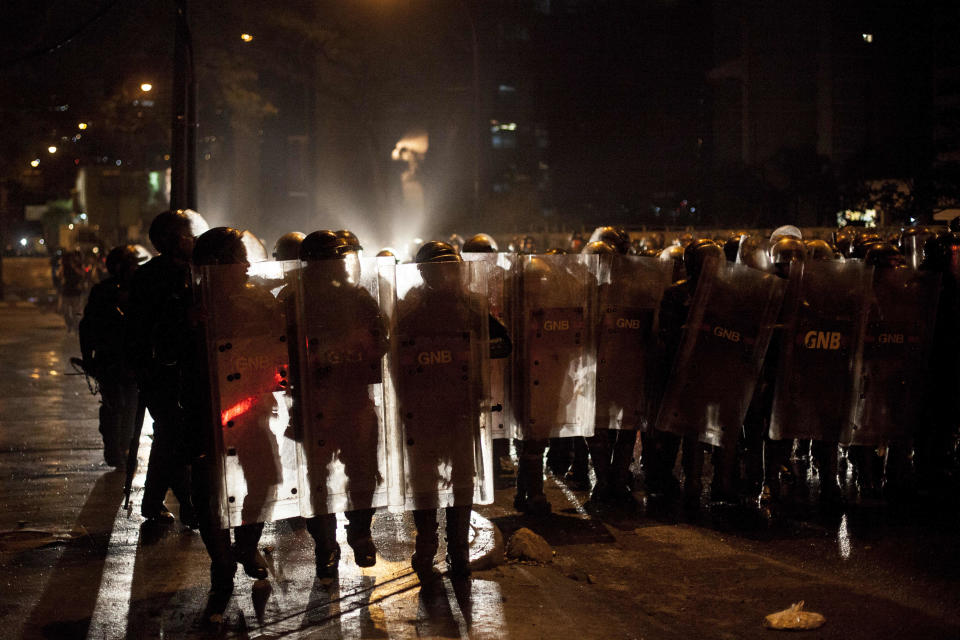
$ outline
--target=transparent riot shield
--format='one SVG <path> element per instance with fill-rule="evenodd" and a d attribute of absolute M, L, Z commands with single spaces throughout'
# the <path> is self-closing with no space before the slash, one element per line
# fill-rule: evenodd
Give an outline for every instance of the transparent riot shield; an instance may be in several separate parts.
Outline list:
<path fill-rule="evenodd" d="M 394 428 L 390 389 L 384 383 L 388 360 L 388 319 L 386 310 L 392 291 L 393 269 L 381 269 L 382 261 L 375 258 L 359 258 L 355 252 L 340 259 L 308 261 L 301 268 L 295 305 L 297 312 L 296 341 L 299 373 L 294 392 L 295 439 L 301 444 L 301 515 L 309 516 L 389 506 L 391 480 L 397 477 L 396 464 L 391 461 L 390 432 Z"/>
<path fill-rule="evenodd" d="M 596 362 L 595 319 L 599 255 L 571 254 L 573 255 L 518 255 L 513 290 L 515 308 L 513 397 L 518 419 L 518 436 L 524 440 L 593 435 L 595 420 Z"/>
<path fill-rule="evenodd" d="M 906 236 L 902 239 L 900 248 L 906 261 L 907 265 L 914 269 L 919 269 L 925 258 L 925 248 L 927 240 L 935 234 L 924 228 L 911 235 Z"/>
<path fill-rule="evenodd" d="M 396 267 L 397 291 L 392 346 L 393 372 L 400 418 L 405 504 L 408 509 L 434 508 L 475 503 L 484 504 L 492 501 L 492 458 L 489 415 L 483 399 L 489 397 L 484 387 L 489 345 L 489 316 L 486 291 L 487 264 L 481 262 L 402 264 Z"/>
<path fill-rule="evenodd" d="M 774 439 L 810 438 L 831 442 L 838 441 L 842 432 L 850 426 L 855 408 L 854 397 L 860 372 L 859 361 L 873 269 L 859 261 L 850 260 L 842 262 L 813 261 L 804 263 L 795 295 L 785 301 L 784 324 L 770 426 L 770 437 Z"/>
<path fill-rule="evenodd" d="M 684 435 L 696 434 L 702 442 L 715 446 L 735 446 L 755 388 L 784 294 L 785 283 L 777 277 L 747 266 L 720 261 L 709 261 L 704 265 L 687 318 L 679 350 L 674 361 L 657 418 L 656 429 Z"/>
<path fill-rule="evenodd" d="M 874 277 L 873 292 L 863 344 L 863 354 L 854 419 L 840 439 L 846 444 L 875 446 L 892 442 L 908 442 L 920 418 L 924 378 L 931 346 L 939 289 L 939 273 L 919 272 L 909 268 L 879 270 Z"/>
<path fill-rule="evenodd" d="M 218 461 L 217 495 L 221 524 L 225 527 L 246 523 L 270 521 L 299 515 L 296 444 L 286 437 L 291 403 L 288 346 L 284 308 L 277 298 L 295 267 L 294 263 L 260 262 L 251 264 L 203 266 L 198 273 L 204 320 L 213 416 L 215 455 Z M 256 283 L 270 282 L 276 285 L 271 289 Z"/>
<path fill-rule="evenodd" d="M 466 262 L 481 262 L 488 265 L 487 286 L 487 295 L 490 314 L 508 329 L 513 326 L 510 301 L 511 274 L 515 272 L 516 254 L 502 253 L 473 253 L 466 252 L 461 255 Z M 511 384 L 511 359 L 490 359 L 487 369 L 489 378 L 487 385 L 491 396 L 489 400 L 491 408 L 491 438 L 496 439 L 508 439 L 513 437 L 516 432 L 516 420 L 510 392 Z"/>
<path fill-rule="evenodd" d="M 647 429 L 652 419 L 655 391 L 653 387 L 657 349 L 657 317 L 664 289 L 671 283 L 672 266 L 656 258 L 613 255 L 600 257 L 598 309 L 596 396 L 596 429 Z"/>

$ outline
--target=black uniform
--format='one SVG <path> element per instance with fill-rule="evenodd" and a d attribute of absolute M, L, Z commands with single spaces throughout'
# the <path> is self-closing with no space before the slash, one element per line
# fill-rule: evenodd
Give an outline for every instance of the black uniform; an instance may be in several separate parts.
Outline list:
<path fill-rule="evenodd" d="M 181 399 L 185 387 L 184 372 L 196 366 L 196 346 L 186 337 L 192 335 L 187 313 L 192 303 L 189 265 L 162 254 L 138 269 L 131 284 L 129 304 L 129 322 L 126 335 L 127 352 L 135 369 L 141 393 L 154 422 L 154 432 L 141 511 L 146 518 L 154 517 L 166 510 L 163 503 L 167 490 L 172 489 L 181 506 L 181 519 L 187 521 L 183 510 L 190 509 L 189 458 L 186 445 L 187 419 Z"/>
<path fill-rule="evenodd" d="M 79 327 L 79 334 L 82 357 L 87 369 L 98 381 L 101 396 L 100 419 L 99 429 L 104 442 L 104 457 L 107 464 L 116 467 L 124 466 L 133 431 L 138 401 L 138 391 L 135 376 L 125 357 L 123 341 L 125 317 L 129 294 L 128 288 L 118 276 L 112 276 L 92 287 Z"/>

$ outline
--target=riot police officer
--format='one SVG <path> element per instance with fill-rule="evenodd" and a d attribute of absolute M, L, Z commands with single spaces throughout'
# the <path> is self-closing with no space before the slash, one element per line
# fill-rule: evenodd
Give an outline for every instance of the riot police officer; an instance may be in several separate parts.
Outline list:
<path fill-rule="evenodd" d="M 135 369 L 140 391 L 153 420 L 153 438 L 141 509 L 142 516 L 152 520 L 173 521 L 173 516 L 163 503 L 167 490 L 171 488 L 180 504 L 180 518 L 186 524 L 196 524 L 190 498 L 188 459 L 183 444 L 185 440 L 185 427 L 180 395 L 183 386 L 183 372 L 193 359 L 194 346 L 182 338 L 189 333 L 189 311 L 193 302 L 190 283 L 190 264 L 194 240 L 190 216 L 180 211 L 165 211 L 156 216 L 150 225 L 149 238 L 160 254 L 136 270 L 130 286 L 129 309 L 126 337 L 127 352 Z"/>
<path fill-rule="evenodd" d="M 317 577 L 330 578 L 337 572 L 340 551 L 336 538 L 336 501 L 330 499 L 330 493 L 342 493 L 349 498 L 346 533 L 358 567 L 370 567 L 376 563 L 376 548 L 372 538 L 371 525 L 375 510 L 374 493 L 382 480 L 378 464 L 378 445 L 383 424 L 372 397 L 382 381 L 381 362 L 387 350 L 387 327 L 376 300 L 352 279 L 358 265 L 348 265 L 348 260 L 357 260 L 355 250 L 345 239 L 330 231 L 323 230 L 309 234 L 300 246 L 300 258 L 306 263 L 301 276 L 303 298 L 296 303 L 302 311 L 302 324 L 296 327 L 296 339 L 289 341 L 298 351 L 305 346 L 306 352 L 297 356 L 307 366 L 296 380 L 296 402 L 310 409 L 296 411 L 307 457 L 307 473 L 314 516 L 307 520 L 307 528 L 314 540 Z M 334 461 L 343 464 L 343 478 L 333 477 L 329 469 Z"/>
<path fill-rule="evenodd" d="M 582 252 L 601 255 L 601 270 L 609 269 L 609 278 L 601 279 L 599 290 L 597 401 L 595 435 L 587 438 L 596 478 L 590 501 L 591 506 L 600 507 L 607 505 L 635 506 L 631 485 L 630 467 L 638 430 L 651 416 L 643 410 L 650 406 L 650 365 L 654 360 L 655 337 L 653 320 L 669 274 L 661 262 L 625 257 L 631 250 L 629 239 L 623 229 L 600 228 L 593 236 L 605 239 L 589 241 Z"/>
<path fill-rule="evenodd" d="M 724 255 L 720 246 L 708 239 L 692 240 L 683 251 L 683 263 L 687 278 L 671 285 L 664 293 L 659 316 L 659 331 L 663 357 L 662 379 L 667 379 L 680 347 L 684 328 L 703 267 L 707 260 L 724 261 Z M 668 491 L 675 483 L 672 473 L 677 454 L 681 444 L 681 436 L 659 430 L 652 430 L 644 441 L 645 475 L 649 490 L 656 492 Z M 682 436 L 682 465 L 684 473 L 683 500 L 685 508 L 694 509 L 698 507 L 702 488 L 702 475 L 704 451 L 695 432 Z"/>
<path fill-rule="evenodd" d="M 210 390 L 212 362 L 202 358 L 184 371 L 186 390 L 182 402 L 190 424 L 185 438 L 192 461 L 193 500 L 197 510 L 200 533 L 211 561 L 211 590 L 208 613 L 222 612 L 232 592 L 234 575 L 238 561 L 248 576 L 259 580 L 267 577 L 267 566 L 257 547 L 264 526 L 260 517 L 280 481 L 279 456 L 266 421 L 273 409 L 257 395 L 248 412 L 240 413 L 222 425 L 212 419 L 214 412 Z M 192 342 L 197 345 L 225 337 L 260 336 L 264 327 L 284 326 L 279 305 L 269 291 L 250 282 L 247 272 L 249 266 L 243 232 L 229 227 L 215 227 L 198 236 L 193 251 L 193 263 L 199 269 L 210 267 L 208 272 L 201 271 L 200 300 L 208 301 L 215 308 L 197 307 L 201 323 L 190 326 Z M 242 511 L 244 524 L 233 528 L 235 544 L 231 546 L 230 531 L 221 526 L 219 497 L 223 495 L 216 435 L 222 427 L 231 428 L 237 439 L 237 456 L 245 477 L 247 492 Z M 251 393 L 241 382 L 240 395 Z"/>
<path fill-rule="evenodd" d="M 763 369 L 749 414 L 751 418 L 746 425 L 746 440 L 748 478 L 751 470 L 762 464 L 764 480 L 761 490 L 761 500 L 764 505 L 779 503 L 783 482 L 792 487 L 799 476 L 791 463 L 793 440 L 774 440 L 769 437 L 768 422 L 772 408 L 774 388 L 778 371 L 784 328 L 784 315 L 787 309 L 783 307 L 766 355 Z M 776 240 L 770 249 L 770 260 L 774 274 L 783 279 L 790 279 L 792 270 L 803 264 L 807 257 L 807 246 L 800 240 L 790 235 Z"/>
<path fill-rule="evenodd" d="M 875 243 L 866 250 L 865 263 L 874 267 L 873 298 L 867 325 L 862 363 L 865 378 L 870 383 L 862 385 L 854 427 L 844 440 L 848 445 L 848 459 L 853 465 L 855 482 L 862 498 L 879 497 L 881 479 L 884 473 L 884 459 L 877 446 L 887 446 L 889 478 L 894 480 L 890 486 L 905 487 L 909 456 L 908 436 L 915 428 L 912 409 L 916 406 L 913 375 L 921 364 L 917 354 L 926 340 L 923 321 L 926 309 L 914 308 L 914 304 L 924 299 L 923 291 L 930 292 L 926 308 L 935 304 L 935 288 L 929 274 L 919 274 L 906 269 L 904 256 L 891 243 Z M 883 337 L 896 334 L 907 338 L 899 340 L 888 340 Z M 900 423 L 897 429 L 892 423 Z"/>
<path fill-rule="evenodd" d="M 98 381 L 101 398 L 99 429 L 103 439 L 105 463 L 114 467 L 122 467 L 125 463 L 137 413 L 138 393 L 135 375 L 123 351 L 124 319 L 128 304 L 129 289 L 134 273 L 140 262 L 140 257 L 134 245 L 122 245 L 111 250 L 106 257 L 106 268 L 110 276 L 92 288 L 79 325 L 80 346 L 85 369 Z"/>
<path fill-rule="evenodd" d="M 408 507 L 412 509 L 417 533 L 412 565 L 424 586 L 435 585 L 439 576 L 432 563 L 439 545 L 437 507 L 445 508 L 448 567 L 451 576 L 461 578 L 469 575 L 469 524 L 473 501 L 479 407 L 482 383 L 475 357 L 475 340 L 484 323 L 488 325 L 491 357 L 506 357 L 510 350 L 510 342 L 503 327 L 492 316 L 482 317 L 484 301 L 468 291 L 462 281 L 462 259 L 454 247 L 444 242 L 431 241 L 418 248 L 415 259 L 422 283 L 408 290 L 397 303 L 395 349 L 398 353 L 396 377 L 401 416 L 403 422 L 407 465 Z"/>

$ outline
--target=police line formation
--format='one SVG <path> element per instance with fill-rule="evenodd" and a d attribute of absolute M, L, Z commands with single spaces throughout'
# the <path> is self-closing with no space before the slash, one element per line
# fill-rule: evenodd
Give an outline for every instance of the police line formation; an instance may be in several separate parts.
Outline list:
<path fill-rule="evenodd" d="M 493 500 L 493 478 L 510 438 L 518 445 L 516 509 L 538 516 L 551 511 L 544 494 L 544 452 L 555 473 L 585 471 L 587 449 L 596 476 L 589 504 L 597 509 L 631 506 L 635 438 L 642 437 L 641 466 L 648 495 L 678 495 L 691 509 L 699 505 L 705 453 L 712 455 L 714 500 L 777 503 L 792 477 L 793 447 L 811 440 L 824 503 L 839 501 L 838 445 L 845 445 L 863 490 L 902 491 L 937 473 L 956 426 L 958 233 L 905 229 L 893 245 L 870 233 L 838 233 L 834 243 L 802 239 L 796 227 L 783 227 L 770 236 L 739 234 L 720 240 L 684 238 L 673 247 L 635 246 L 622 228 L 599 227 L 580 252 L 504 253 L 483 233 L 458 247 L 434 240 L 420 247 L 413 262 L 401 264 L 388 252 L 365 258 L 358 239 L 348 231 L 286 234 L 277 241 L 273 261 L 252 234 L 223 226 L 204 230 L 196 213 L 167 211 L 155 217 L 149 236 L 159 255 L 141 266 L 133 247 L 117 247 L 106 258 L 111 277 L 92 290 L 80 331 L 84 365 L 99 381 L 102 396 L 101 423 L 107 463 L 122 466 L 137 418 L 138 396 L 155 423 L 141 512 L 150 520 L 173 521 L 163 499 L 172 488 L 184 523 L 199 529 L 211 559 L 211 607 L 222 610 L 231 592 L 238 562 L 253 579 L 268 576 L 257 546 L 264 522 L 302 516 L 315 543 L 317 576 L 334 577 L 339 561 L 336 513 L 345 513 L 347 540 L 361 568 L 377 563 L 370 525 L 377 509 L 412 510 L 417 533 L 412 564 L 424 585 L 437 584 L 438 509 L 445 509 L 448 572 L 454 578 L 469 576 L 468 532 L 471 506 Z M 673 473 L 681 451 L 682 487 Z"/>

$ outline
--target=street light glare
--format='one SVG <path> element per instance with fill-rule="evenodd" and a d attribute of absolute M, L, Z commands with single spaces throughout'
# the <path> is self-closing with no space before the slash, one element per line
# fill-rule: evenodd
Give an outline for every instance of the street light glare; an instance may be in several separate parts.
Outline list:
<path fill-rule="evenodd" d="M 47 149 L 50 154 L 53 154 L 57 152 L 57 147 L 52 145 Z"/>
<path fill-rule="evenodd" d="M 35 159 L 30 162 L 30 165 L 35 168 L 39 166 L 40 162 L 40 160 L 39 159 Z"/>
<path fill-rule="evenodd" d="M 153 89 L 153 85 L 149 83 L 143 83 L 140 85 L 140 89 L 144 92 L 149 92 Z"/>
<path fill-rule="evenodd" d="M 253 36 L 251 34 L 247 33 L 242 33 L 240 37 L 243 42 L 247 42 L 248 43 L 252 41 L 253 40 Z"/>
<path fill-rule="evenodd" d="M 85 130 L 88 126 L 88 124 L 84 122 L 81 122 L 77 124 L 79 130 Z"/>

